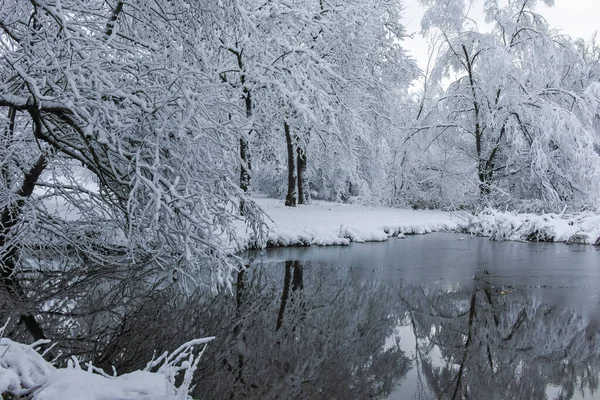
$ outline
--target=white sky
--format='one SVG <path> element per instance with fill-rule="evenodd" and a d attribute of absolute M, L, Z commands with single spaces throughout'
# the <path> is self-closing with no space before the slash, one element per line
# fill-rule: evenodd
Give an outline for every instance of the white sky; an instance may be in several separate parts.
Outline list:
<path fill-rule="evenodd" d="M 545 17 L 551 27 L 559 29 L 563 32 L 575 38 L 590 39 L 596 30 L 600 30 L 600 0 L 555 0 L 555 6 L 548 7 L 540 1 L 536 10 Z M 420 35 L 420 23 L 423 12 L 419 0 L 402 0 L 405 7 L 402 23 L 406 26 L 408 34 L 414 33 L 414 39 L 404 41 L 404 46 L 418 62 L 421 68 L 425 67 L 427 60 L 427 43 Z M 484 0 L 476 0 L 472 10 L 481 17 L 475 19 L 483 23 L 483 15 L 481 8 Z"/>

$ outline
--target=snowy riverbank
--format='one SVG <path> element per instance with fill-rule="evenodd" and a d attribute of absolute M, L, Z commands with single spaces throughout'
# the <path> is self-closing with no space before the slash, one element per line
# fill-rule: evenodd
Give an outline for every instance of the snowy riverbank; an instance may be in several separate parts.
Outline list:
<path fill-rule="evenodd" d="M 377 207 L 371 207 L 349 204 L 344 204 L 320 201 L 314 201 L 308 205 L 302 205 L 295 207 L 285 207 L 282 200 L 262 198 L 257 198 L 256 201 L 270 218 L 268 222 L 269 230 L 267 242 L 267 246 L 318 245 L 346 245 L 352 242 L 384 241 L 391 236 L 402 236 L 406 234 L 421 234 L 440 231 L 454 231 L 460 228 L 458 217 L 454 213 L 439 211 L 422 211 Z"/>
<path fill-rule="evenodd" d="M 494 240 L 543 241 L 590 244 L 600 244 L 600 215 L 585 213 L 574 215 L 544 214 L 545 215 L 524 214 L 486 210 L 476 216 L 465 212 L 453 212 L 372 207 L 316 201 L 309 205 L 301 205 L 297 207 L 285 207 L 281 199 L 255 198 L 258 204 L 270 218 L 267 246 L 320 245 L 346 245 L 352 242 L 385 241 L 390 237 L 443 231 L 448 232 L 461 232 L 479 236 L 489 237 Z M 240 242 L 247 246 L 250 237 L 243 237 Z"/>

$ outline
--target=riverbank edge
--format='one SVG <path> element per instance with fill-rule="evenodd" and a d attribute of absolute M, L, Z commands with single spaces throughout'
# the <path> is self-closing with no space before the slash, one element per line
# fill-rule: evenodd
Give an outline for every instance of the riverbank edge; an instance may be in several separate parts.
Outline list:
<path fill-rule="evenodd" d="M 582 244 L 600 246 L 600 215 L 592 213 L 566 214 L 549 213 L 540 215 L 487 209 L 478 214 L 471 214 L 463 211 L 457 212 L 413 210 L 379 207 L 374 207 L 318 201 L 297 207 L 285 207 L 281 200 L 262 198 L 254 199 L 269 218 L 267 238 L 257 242 L 247 233 L 238 238 L 236 253 L 244 250 L 294 246 L 319 246 L 348 245 L 353 242 L 357 243 L 386 241 L 390 237 L 404 238 L 409 235 L 425 234 L 435 232 L 453 232 L 488 238 L 498 241 L 551 242 L 573 244 Z"/>

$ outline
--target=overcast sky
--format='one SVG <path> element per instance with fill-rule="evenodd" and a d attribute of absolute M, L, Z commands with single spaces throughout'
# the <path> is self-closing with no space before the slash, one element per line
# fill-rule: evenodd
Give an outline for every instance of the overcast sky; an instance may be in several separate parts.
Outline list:
<path fill-rule="evenodd" d="M 549 8 L 540 1 L 537 10 L 549 23 L 551 27 L 557 28 L 573 37 L 587 39 L 591 38 L 594 32 L 600 29 L 600 0 L 555 0 L 555 5 Z M 422 69 L 424 68 L 427 60 L 427 46 L 425 40 L 419 35 L 420 27 L 420 21 L 423 14 L 423 9 L 420 5 L 419 0 L 404 0 L 403 2 L 406 7 L 403 21 L 409 33 L 415 33 L 414 39 L 405 41 L 405 47 L 410 51 L 412 55 L 418 62 Z M 478 15 L 483 25 L 483 17 L 482 8 L 483 0 L 475 0 L 474 10 Z"/>

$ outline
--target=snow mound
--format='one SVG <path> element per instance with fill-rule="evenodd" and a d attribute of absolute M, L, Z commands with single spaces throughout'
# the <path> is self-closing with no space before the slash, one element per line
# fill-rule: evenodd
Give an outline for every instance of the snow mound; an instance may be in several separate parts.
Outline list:
<path fill-rule="evenodd" d="M 29 393 L 30 391 L 38 389 L 55 370 L 54 366 L 44 360 L 42 356 L 36 351 L 35 346 L 42 344 L 38 342 L 31 345 L 25 345 L 17 343 L 5 338 L 0 338 L 0 394 L 7 392 L 19 396 Z"/>
<path fill-rule="evenodd" d="M 158 374 L 145 371 L 137 371 L 119 376 L 111 379 L 79 368 L 66 368 L 57 370 L 48 376 L 47 383 L 36 391 L 33 398 L 37 400 L 74 399 L 102 400 L 121 399 L 165 399 L 178 398 L 171 396 L 175 391 L 169 389 L 169 383 L 164 376 L 157 376 Z M 187 397 L 178 397 L 184 399 Z"/>
<path fill-rule="evenodd" d="M 214 338 L 197 339 L 186 343 L 171 354 L 166 353 L 149 363 L 145 369 L 118 376 L 112 376 L 89 364 L 83 369 L 74 357 L 66 368 L 57 368 L 43 358 L 36 347 L 48 341 L 39 342 L 29 345 L 18 343 L 6 338 L 0 338 L 0 394 L 8 394 L 34 400 L 112 400 L 116 399 L 139 400 L 161 399 L 168 400 L 188 400 L 192 376 L 197 366 L 203 351 L 196 355 L 193 348 L 206 344 Z M 174 381 L 178 375 L 183 375 L 182 383 L 177 386 Z"/>

